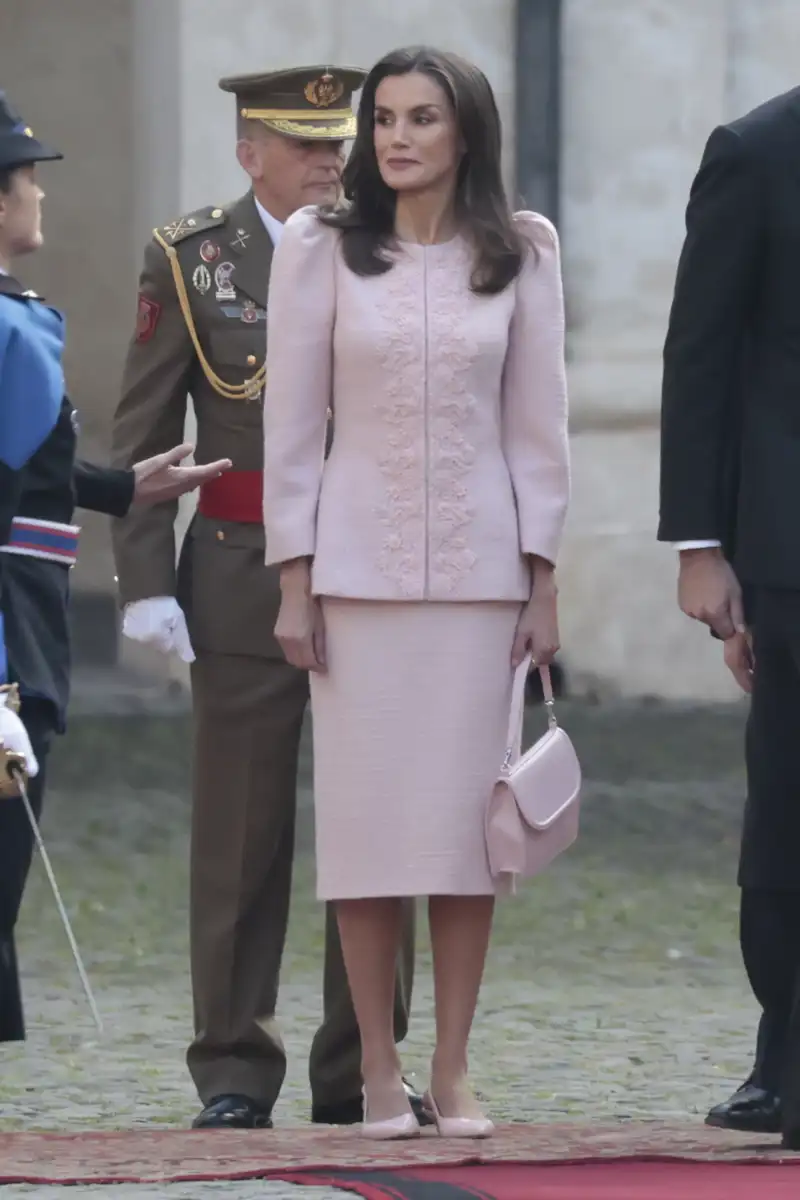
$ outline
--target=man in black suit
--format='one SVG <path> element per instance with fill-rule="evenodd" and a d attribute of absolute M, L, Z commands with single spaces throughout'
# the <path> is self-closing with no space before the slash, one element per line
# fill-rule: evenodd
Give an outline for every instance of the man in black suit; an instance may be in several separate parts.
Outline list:
<path fill-rule="evenodd" d="M 745 968 L 762 1011 L 754 1070 L 735 1095 L 709 1112 L 708 1124 L 755 1132 L 783 1132 L 783 1146 L 800 1149 L 800 371 L 800 87 L 774 99 L 711 134 L 691 191 L 664 356 L 659 539 L 673 543 L 680 552 L 679 603 L 684 613 L 707 624 L 725 643 L 725 660 L 751 699 L 745 747 L 748 783 L 738 880 L 741 889 L 740 938 Z"/>

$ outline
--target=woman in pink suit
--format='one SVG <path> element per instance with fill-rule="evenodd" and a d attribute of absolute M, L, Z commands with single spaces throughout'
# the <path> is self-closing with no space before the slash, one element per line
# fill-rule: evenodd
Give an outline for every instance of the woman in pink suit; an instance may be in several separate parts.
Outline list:
<path fill-rule="evenodd" d="M 480 70 L 454 55 L 423 49 L 393 51 L 372 70 L 363 88 L 355 145 L 345 173 L 346 207 L 334 213 L 305 208 L 288 221 L 274 258 L 269 297 L 264 487 L 267 564 L 281 564 L 282 605 L 275 632 L 289 661 L 312 672 L 318 894 L 336 902 L 343 950 L 361 1034 L 365 1105 L 364 1134 L 379 1139 L 420 1133 L 405 1093 L 392 1029 L 394 966 L 399 946 L 402 897 L 427 896 L 434 958 L 436 1033 L 428 1101 L 442 1135 L 487 1137 L 492 1131 L 467 1082 L 467 1045 L 486 957 L 496 892 L 484 844 L 484 812 L 504 755 L 514 666 L 531 650 L 538 664 L 548 663 L 559 647 L 554 568 L 568 502 L 569 480 L 562 287 L 557 234 L 547 219 L 532 212 L 511 213 L 501 181 L 501 126 L 491 87 Z M 333 447 L 324 461 L 328 408 L 335 412 Z"/>

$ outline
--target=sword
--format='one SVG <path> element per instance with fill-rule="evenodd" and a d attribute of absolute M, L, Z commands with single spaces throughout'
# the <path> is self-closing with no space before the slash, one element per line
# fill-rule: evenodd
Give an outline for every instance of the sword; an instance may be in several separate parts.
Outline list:
<path fill-rule="evenodd" d="M 6 761 L 5 765 L 7 774 L 17 785 L 35 841 L 44 866 L 82 985 L 98 1032 L 103 1033 L 103 1024 L 66 910 L 62 900 L 55 876 L 29 797 L 23 756 L 4 750 Z"/>

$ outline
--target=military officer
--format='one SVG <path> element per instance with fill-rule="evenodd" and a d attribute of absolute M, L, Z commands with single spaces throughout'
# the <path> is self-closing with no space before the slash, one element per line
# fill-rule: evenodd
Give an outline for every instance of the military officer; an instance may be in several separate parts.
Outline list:
<path fill-rule="evenodd" d="M 178 445 L 151 461 L 132 464 L 130 470 L 109 470 L 76 460 L 77 415 L 65 393 L 62 360 L 65 331 L 63 316 L 21 285 L 10 273 L 11 259 L 36 251 L 42 243 L 40 203 L 43 195 L 35 177 L 38 162 L 60 159 L 62 154 L 40 142 L 0 90 L 0 684 L 13 683 L 21 699 L 20 713 L 38 766 L 30 781 L 30 802 L 37 820 L 41 814 L 48 754 L 54 736 L 64 731 L 69 688 L 69 637 L 67 611 L 70 566 L 76 561 L 80 529 L 72 523 L 75 505 L 110 514 L 123 515 L 133 503 L 148 504 L 176 496 L 216 476 L 231 463 L 218 462 L 199 469 L 177 466 L 192 448 Z M 32 855 L 34 837 L 20 796 L 0 797 L 0 1042 L 24 1040 L 25 1028 L 17 966 L 14 932 Z M 2 709 L 4 733 L 13 714 Z"/>
<path fill-rule="evenodd" d="M 265 566 L 262 518 L 262 417 L 268 277 L 272 253 L 287 217 L 304 205 L 337 202 L 346 141 L 356 134 L 351 97 L 364 78 L 363 71 L 319 66 L 221 80 L 219 87 L 237 97 L 237 158 L 250 180 L 248 192 L 232 204 L 210 205 L 159 228 L 145 251 L 136 323 L 114 422 L 115 460 L 120 467 L 166 446 L 183 433 L 189 394 L 196 414 L 198 463 L 223 455 L 233 460 L 232 472 L 203 489 L 176 568 L 174 503 L 115 523 L 115 553 L 127 636 L 177 653 L 191 663 L 194 722 L 194 788 L 191 851 L 191 954 L 195 1034 L 186 1058 L 203 1106 L 194 1127 L 267 1127 L 285 1074 L 285 1056 L 275 1019 L 279 972 L 287 925 L 294 842 L 298 748 L 308 693 L 307 676 L 286 663 L 272 633 L 279 605 L 279 575 Z M 351 1124 L 362 1119 L 360 1045 L 333 914 L 327 912 L 323 1019 L 310 1053 L 313 1121 Z M 396 1038 L 406 1034 L 413 968 L 413 907 L 409 905 L 408 927 L 397 977 Z"/>

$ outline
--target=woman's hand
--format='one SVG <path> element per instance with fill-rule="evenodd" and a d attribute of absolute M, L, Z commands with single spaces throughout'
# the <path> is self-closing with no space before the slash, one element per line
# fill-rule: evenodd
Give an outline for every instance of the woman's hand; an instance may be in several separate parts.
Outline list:
<path fill-rule="evenodd" d="M 537 668 L 548 664 L 552 661 L 560 646 L 557 610 L 557 591 L 554 568 L 543 560 L 535 560 L 532 572 L 533 582 L 531 597 L 521 613 L 512 649 L 512 666 L 516 669 L 530 653 Z"/>
<path fill-rule="evenodd" d="M 301 670 L 324 672 L 326 667 L 324 620 L 320 603 L 311 593 L 310 580 L 310 566 L 305 560 L 285 565 L 281 571 L 281 584 L 282 600 L 275 628 L 275 635 L 288 662 Z"/>

